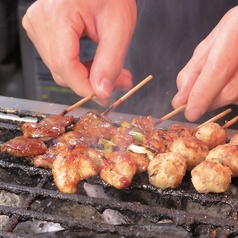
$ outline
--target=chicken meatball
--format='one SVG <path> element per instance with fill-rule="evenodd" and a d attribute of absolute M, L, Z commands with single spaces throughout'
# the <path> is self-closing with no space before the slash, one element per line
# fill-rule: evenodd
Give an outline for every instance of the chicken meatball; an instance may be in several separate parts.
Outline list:
<path fill-rule="evenodd" d="M 191 136 L 189 137 L 181 137 L 175 138 L 175 140 L 169 145 L 168 150 L 168 151 L 178 153 L 180 154 L 186 159 L 187 169 L 189 171 L 204 160 L 209 151 L 208 146 L 198 139 L 195 137 Z"/>
<path fill-rule="evenodd" d="M 158 154 L 151 160 L 147 169 L 149 180 L 150 183 L 154 186 L 158 188 L 166 189 L 167 188 L 175 188 L 181 183 L 186 172 L 186 162 L 183 156 L 177 153 L 169 152 L 166 153 Z"/>
<path fill-rule="evenodd" d="M 225 143 L 227 139 L 227 135 L 226 132 L 219 124 L 215 123 L 208 123 L 197 129 L 197 130 L 194 134 L 195 137 L 202 141 L 208 146 L 209 150 L 210 150 L 217 146 Z"/>
<path fill-rule="evenodd" d="M 229 167 L 223 165 L 217 161 L 207 161 L 205 160 L 195 167 L 191 172 L 191 178 L 193 185 L 198 192 L 201 193 L 207 193 L 211 192 L 216 193 L 221 193 L 226 191 L 229 186 L 231 182 L 231 179 L 232 173 Z"/>
<path fill-rule="evenodd" d="M 238 134 L 236 134 L 232 136 L 229 143 L 231 144 L 238 145 Z"/>
<path fill-rule="evenodd" d="M 238 174 L 238 145 L 229 144 L 228 142 L 228 144 L 220 145 L 211 150 L 206 157 L 206 160 L 211 161 L 218 161 L 222 164 L 228 166 L 232 172 L 232 176 L 237 178 Z"/>

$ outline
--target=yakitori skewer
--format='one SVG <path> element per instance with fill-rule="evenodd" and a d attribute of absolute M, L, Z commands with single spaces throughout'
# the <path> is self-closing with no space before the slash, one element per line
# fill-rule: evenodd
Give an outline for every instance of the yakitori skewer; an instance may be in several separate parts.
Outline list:
<path fill-rule="evenodd" d="M 68 108 L 64 110 L 63 111 L 61 114 L 62 115 L 64 115 L 68 113 L 78 107 L 82 105 L 91 99 L 95 96 L 95 93 L 93 93 L 85 97 L 79 101 Z"/>
<path fill-rule="evenodd" d="M 233 110 L 229 108 L 229 109 L 226 110 L 213 117 L 202 124 L 201 124 L 198 126 L 196 127 L 199 128 L 208 123 L 217 121 L 218 120 L 228 114 Z"/>
<path fill-rule="evenodd" d="M 161 123 L 166 120 L 167 120 L 178 113 L 182 111 L 184 111 L 185 107 L 186 109 L 187 104 L 185 104 L 183 105 L 169 113 L 163 117 L 159 119 L 155 122 L 155 126 Z"/>
<path fill-rule="evenodd" d="M 228 128 L 229 127 L 238 121 L 238 116 L 237 116 L 232 119 L 226 122 L 222 127 L 224 129 Z"/>
<path fill-rule="evenodd" d="M 101 115 L 105 115 L 106 114 L 113 109 L 119 105 L 124 101 L 130 96 L 138 90 L 152 79 L 153 77 L 154 76 L 150 75 L 147 77 L 137 85 L 134 87 L 119 99 L 114 103 L 107 109 L 101 113 Z"/>

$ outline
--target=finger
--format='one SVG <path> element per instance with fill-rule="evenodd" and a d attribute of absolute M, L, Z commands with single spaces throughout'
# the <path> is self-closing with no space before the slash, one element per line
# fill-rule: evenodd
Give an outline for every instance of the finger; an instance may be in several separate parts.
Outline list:
<path fill-rule="evenodd" d="M 187 107 L 185 111 L 185 115 L 188 120 L 193 121 L 197 120 L 201 116 L 203 115 L 210 106 L 214 100 L 222 90 L 222 89 L 227 83 L 230 79 L 234 73 L 236 69 L 236 63 L 238 59 L 237 52 L 233 52 L 236 48 L 238 37 L 238 35 L 229 39 L 226 37 L 231 34 L 226 34 L 227 29 L 223 29 L 222 32 L 214 43 L 202 71 L 190 92 L 188 100 Z M 228 29 L 229 33 L 234 32 L 234 29 Z"/>
<path fill-rule="evenodd" d="M 109 98 L 115 86 L 116 81 L 117 82 L 117 86 L 121 85 L 121 87 L 123 83 L 122 81 L 126 82 L 129 86 L 132 84 L 131 80 L 131 76 L 126 71 L 122 71 L 124 59 L 126 52 L 135 24 L 135 20 L 131 21 L 131 18 L 136 17 L 132 15 L 123 15 L 123 10 L 119 11 L 116 11 L 113 17 L 118 19 L 114 21 L 108 20 L 109 24 L 105 27 L 103 22 L 99 22 L 97 28 L 98 26 L 99 43 L 91 70 L 90 75 L 90 81 L 93 89 L 96 94 L 101 98 Z M 124 87 L 128 88 L 128 86 Z"/>
<path fill-rule="evenodd" d="M 115 89 L 123 91 L 127 91 L 131 89 L 133 86 L 132 80 L 132 76 L 130 72 L 128 70 L 124 69 L 123 68 L 119 76 L 116 81 L 115 85 Z"/>
<path fill-rule="evenodd" d="M 210 107 L 209 110 L 214 110 L 221 107 L 231 104 L 238 104 L 238 67 L 235 72 L 229 81 L 224 87 L 220 93 L 217 96 Z"/>
<path fill-rule="evenodd" d="M 172 102 L 173 107 L 176 108 L 180 107 L 180 106 L 185 104 L 188 100 L 189 94 L 191 90 L 199 76 L 206 61 L 211 47 L 216 38 L 218 29 L 217 30 L 217 26 L 207 37 L 207 38 L 202 41 L 195 49 L 192 57 L 187 64 L 179 73 L 177 77 L 177 82 L 178 92 L 173 99 Z"/>
<path fill-rule="evenodd" d="M 55 80 L 59 85 L 63 86 L 67 86 L 73 89 L 80 96 L 84 97 L 92 93 L 92 89 L 89 80 L 87 67 L 80 62 L 79 55 L 80 48 L 79 39 L 83 32 L 85 27 L 83 22 L 79 15 L 75 14 L 71 14 L 71 15 L 67 12 L 68 8 L 64 9 L 61 7 L 57 15 L 61 14 L 60 19 L 52 19 L 51 25 L 54 26 L 51 30 L 51 34 L 49 34 L 50 56 L 51 64 L 50 68 Z"/>

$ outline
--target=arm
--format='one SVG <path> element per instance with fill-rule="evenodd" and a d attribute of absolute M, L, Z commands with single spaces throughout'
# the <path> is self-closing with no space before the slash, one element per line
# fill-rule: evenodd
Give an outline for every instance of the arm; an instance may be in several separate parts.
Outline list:
<path fill-rule="evenodd" d="M 179 107 L 187 102 L 185 113 L 186 118 L 191 121 L 195 121 L 208 110 L 212 110 L 232 103 L 238 103 L 238 22 L 238 7 L 235 7 L 228 12 L 208 36 L 197 46 L 191 59 L 178 75 L 177 80 L 178 92 L 172 103 L 175 108 Z"/>
<path fill-rule="evenodd" d="M 102 104 L 106 104 L 115 88 L 123 90 L 129 90 L 132 86 L 132 77 L 128 70 L 123 69 L 123 63 L 126 51 L 135 26 L 136 18 L 136 5 L 134 0 L 99 0 L 38 0 L 29 7 L 23 19 L 22 24 L 46 65 L 50 70 L 55 81 L 62 86 L 67 86 L 71 88 L 79 95 L 83 97 L 88 95 L 94 91 L 97 96 L 96 101 Z M 94 60 L 90 63 L 86 63 L 80 62 L 79 55 L 80 47 L 79 40 L 82 35 L 86 35 L 91 39 L 98 44 L 97 50 Z"/>

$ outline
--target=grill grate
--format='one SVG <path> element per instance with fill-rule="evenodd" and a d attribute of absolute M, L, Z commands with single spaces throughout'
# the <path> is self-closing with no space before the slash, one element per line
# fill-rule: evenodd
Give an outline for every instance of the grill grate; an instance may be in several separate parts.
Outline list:
<path fill-rule="evenodd" d="M 238 205 L 236 181 L 233 181 L 233 189 L 224 194 L 198 194 L 191 186 L 188 175 L 181 187 L 173 190 L 168 189 L 166 190 L 156 189 L 147 182 L 146 175 L 142 175 L 135 177 L 131 188 L 124 191 L 115 191 L 132 195 L 127 200 L 93 198 L 81 193 L 77 194 L 65 194 L 58 192 L 52 183 L 52 175 L 50 170 L 33 167 L 28 163 L 0 152 L 0 168 L 8 174 L 16 173 L 23 174 L 28 178 L 27 182 L 22 181 L 19 177 L 17 181 L 8 181 L 0 180 L 0 190 L 24 196 L 24 200 L 21 207 L 16 207 L 0 205 L 0 215 L 5 215 L 9 217 L 9 221 L 0 232 L 0 237 L 32 237 L 30 234 L 22 234 L 14 231 L 18 224 L 35 219 L 50 222 L 59 223 L 65 230 L 60 232 L 44 234 L 42 237 L 80 237 L 162 237 L 202 237 L 234 237 L 238 236 L 238 226 L 237 217 Z M 114 225 L 96 221 L 91 221 L 75 217 L 65 216 L 49 213 L 47 209 L 39 210 L 33 209 L 35 203 L 44 201 L 47 199 L 59 202 L 63 202 L 83 205 L 93 207 L 100 213 L 109 208 L 118 211 L 124 215 L 133 214 L 134 217 L 139 217 L 143 218 L 143 223 L 132 224 Z M 228 207 L 225 216 L 218 217 L 207 213 L 187 210 L 187 204 L 191 202 L 207 208 L 215 205 L 218 209 L 224 206 Z M 12 122 L 8 120 L 1 123 L 0 128 L 2 134 L 4 131 L 14 137 L 14 133 L 19 133 L 16 121 Z M 25 115 L 40 118 L 44 116 L 28 112 L 10 111 L 13 114 Z M 99 184 L 108 189 L 109 187 L 96 176 L 89 181 L 95 184 Z M 139 195 L 137 200 L 132 200 L 142 192 L 143 196 Z M 9 111 L 4 109 L 4 113 L 9 113 Z M 41 237 L 40 233 L 34 237 Z M 148 202 L 151 196 L 152 202 Z M 147 196 L 148 200 L 142 197 Z M 173 230 L 180 230 L 177 233 Z M 32 184 L 28 182 L 32 179 Z"/>

